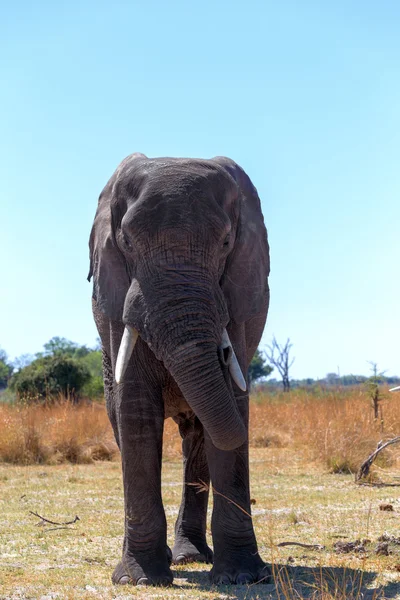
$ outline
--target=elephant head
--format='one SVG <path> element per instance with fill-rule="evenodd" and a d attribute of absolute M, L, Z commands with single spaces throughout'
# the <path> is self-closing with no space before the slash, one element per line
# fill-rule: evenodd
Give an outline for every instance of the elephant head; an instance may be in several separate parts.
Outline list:
<path fill-rule="evenodd" d="M 229 365 L 233 381 L 245 391 L 246 384 L 226 331 L 228 322 L 243 323 L 260 312 L 268 295 L 267 277 L 269 269 L 268 241 L 257 193 L 246 173 L 230 159 L 220 157 L 210 160 L 186 159 L 150 159 L 141 154 L 133 154 L 122 162 L 101 193 L 90 239 L 90 275 L 94 280 L 93 296 L 98 306 L 111 320 L 123 322 L 125 327 L 115 371 L 117 381 L 121 380 L 139 334 L 172 375 L 192 409 L 208 432 L 214 444 L 221 449 L 232 449 L 240 446 L 246 439 L 246 429 L 237 408 L 230 382 L 225 379 L 221 365 Z"/>

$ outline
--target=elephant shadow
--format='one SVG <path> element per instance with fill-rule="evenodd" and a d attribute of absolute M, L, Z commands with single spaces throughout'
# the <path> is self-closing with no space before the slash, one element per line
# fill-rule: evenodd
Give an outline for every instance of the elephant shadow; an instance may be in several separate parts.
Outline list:
<path fill-rule="evenodd" d="M 304 599 L 319 600 L 329 593 L 335 598 L 343 600 L 379 600 L 400 598 L 400 582 L 390 582 L 377 586 L 376 580 L 380 573 L 340 567 L 297 567 L 279 564 L 273 566 L 273 584 L 270 580 L 264 584 L 222 586 L 217 588 L 211 586 L 208 577 L 208 571 L 194 571 L 180 570 L 175 573 L 176 578 L 185 580 L 194 589 L 212 591 L 218 591 L 217 599 L 221 593 L 228 600 L 300 600 Z"/>

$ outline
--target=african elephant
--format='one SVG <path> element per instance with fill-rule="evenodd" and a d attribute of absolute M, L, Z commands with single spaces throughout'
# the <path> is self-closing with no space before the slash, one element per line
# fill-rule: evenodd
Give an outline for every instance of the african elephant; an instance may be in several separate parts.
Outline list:
<path fill-rule="evenodd" d="M 121 452 L 125 511 L 125 529 L 122 558 L 113 573 L 113 583 L 169 585 L 174 580 L 169 564 L 195 561 L 213 562 L 211 582 L 218 584 L 255 582 L 266 576 L 266 567 L 259 555 L 251 518 L 240 507 L 250 514 L 248 447 L 248 396 L 244 375 L 259 342 L 266 320 L 269 301 L 269 247 L 258 195 L 248 176 L 236 163 L 224 156 L 211 159 L 149 158 L 137 152 L 123 160 L 101 193 L 90 238 L 90 279 L 93 275 L 93 314 L 102 342 L 105 391 L 108 414 Z M 161 497 L 161 475 L 163 423 L 170 416 L 178 423 L 183 448 L 184 480 L 182 501 L 175 528 L 175 542 L 172 552 L 167 545 L 166 520 Z M 213 554 L 206 541 L 207 490 L 200 493 L 187 483 L 211 482 L 215 490 L 212 520 Z"/>

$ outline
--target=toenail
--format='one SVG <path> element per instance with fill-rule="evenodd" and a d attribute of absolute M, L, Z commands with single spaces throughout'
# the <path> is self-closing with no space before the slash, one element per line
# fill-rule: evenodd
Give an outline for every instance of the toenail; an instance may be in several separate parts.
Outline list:
<path fill-rule="evenodd" d="M 119 584 L 124 585 L 130 584 L 131 580 L 129 576 L 124 576 L 120 578 L 119 583 Z"/>
<path fill-rule="evenodd" d="M 136 585 L 140 586 L 141 585 L 148 585 L 149 583 L 149 582 L 148 578 L 144 577 L 139 578 Z"/>

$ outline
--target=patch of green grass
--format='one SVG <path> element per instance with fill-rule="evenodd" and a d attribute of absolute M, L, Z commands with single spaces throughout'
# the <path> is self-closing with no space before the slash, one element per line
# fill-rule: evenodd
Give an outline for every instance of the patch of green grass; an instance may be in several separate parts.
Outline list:
<path fill-rule="evenodd" d="M 72 475 L 68 477 L 67 481 L 70 483 L 83 483 L 84 481 L 83 477 Z"/>
<path fill-rule="evenodd" d="M 396 569 L 400 562 L 400 547 L 393 546 L 390 556 L 379 556 L 375 553 L 378 537 L 384 533 L 398 536 L 400 504 L 396 488 L 355 486 L 352 476 L 329 474 L 286 448 L 259 448 L 251 450 L 251 497 L 257 501 L 252 508 L 254 524 L 262 557 L 273 566 L 275 585 L 212 587 L 208 581 L 209 565 L 198 564 L 174 567 L 174 586 L 168 589 L 123 587 L 112 585 L 110 579 L 113 569 L 120 557 L 123 528 L 123 495 L 119 463 L 105 462 L 86 465 L 22 466 L 0 465 L 0 599 L 38 598 L 52 594 L 61 599 L 149 599 L 230 600 L 283 599 L 345 600 L 362 599 L 361 590 L 382 588 L 388 598 L 400 598 L 400 574 Z M 173 529 L 181 497 L 182 464 L 180 460 L 170 459 L 163 464 L 163 499 L 168 521 L 168 543 L 173 544 Z M 366 554 L 337 554 L 333 548 L 337 540 L 350 541 L 370 538 Z M 52 524 L 44 524 L 31 511 L 59 523 L 71 520 L 77 515 L 80 520 L 64 529 Z M 297 545 L 280 547 L 279 543 L 288 541 L 306 544 L 322 544 L 324 550 L 308 549 Z M 381 502 L 392 502 L 395 512 L 379 511 Z M 372 593 L 364 598 L 374 598 Z"/>
<path fill-rule="evenodd" d="M 357 472 L 357 468 L 358 464 L 350 458 L 345 456 L 337 456 L 333 455 L 328 457 L 326 461 L 330 472 L 338 474 L 352 474 Z"/>

